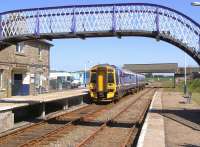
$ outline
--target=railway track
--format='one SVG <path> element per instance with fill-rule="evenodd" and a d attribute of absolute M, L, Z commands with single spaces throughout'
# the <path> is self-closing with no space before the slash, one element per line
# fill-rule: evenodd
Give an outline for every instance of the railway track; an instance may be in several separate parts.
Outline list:
<path fill-rule="evenodd" d="M 117 147 L 123 147 L 132 146 L 137 136 L 137 134 L 140 128 L 151 101 L 150 99 L 152 96 L 152 92 L 149 96 L 149 99 L 143 99 L 145 95 L 137 99 L 130 104 L 124 109 L 116 114 L 112 119 L 108 120 L 99 126 L 99 128 L 88 137 L 76 146 L 79 147 L 103 147 L 101 146 L 108 147 L 112 146 Z"/>
<path fill-rule="evenodd" d="M 50 120 L 45 120 L 35 124 L 28 127 L 17 130 L 11 133 L 0 137 L 0 147 L 10 146 L 10 147 L 14 146 L 13 147 L 26 145 L 26 143 L 31 141 L 36 140 L 41 137 L 43 137 L 54 132 L 55 131 L 57 131 L 63 127 L 68 125 L 78 120 L 83 117 L 93 113 L 95 113 L 106 107 L 107 106 L 99 105 L 94 105 L 94 104 L 79 109 L 69 113 L 64 114 L 54 118 L 48 119 Z"/>
<path fill-rule="evenodd" d="M 110 120 L 116 115 L 122 111 L 126 111 L 123 109 L 128 106 L 131 103 L 146 94 L 147 91 L 150 91 L 148 90 L 146 90 L 142 92 L 141 93 L 134 96 L 130 96 L 130 98 L 120 104 L 119 103 L 113 107 L 109 110 L 104 110 L 95 114 L 93 114 L 88 117 L 86 117 L 82 119 L 75 124 L 76 126 L 76 128 L 71 130 L 70 132 L 60 133 L 61 135 L 62 133 L 62 137 L 61 137 L 54 135 L 50 137 L 45 139 L 38 144 L 38 146 L 53 146 L 51 147 L 58 146 L 67 146 L 72 147 L 82 145 L 84 141 L 91 137 L 91 139 L 94 137 L 92 137 L 95 132 L 98 132 L 98 129 L 107 125 L 109 121 Z M 110 132 L 106 133 L 109 134 L 109 133 Z M 57 139 L 57 140 L 55 139 L 56 137 Z M 105 141 L 106 140 L 102 141 L 105 142 Z M 118 134 L 120 133 L 119 131 Z"/>
<path fill-rule="evenodd" d="M 55 118 L 49 120 L 43 121 L 37 124 L 27 128 L 22 129 L 12 133 L 5 136 L 0 137 L 0 146 L 4 147 L 7 146 L 13 147 L 20 146 L 55 146 L 55 144 L 58 144 L 66 146 L 84 145 L 84 141 L 86 136 L 91 136 L 97 129 L 103 125 L 108 128 L 110 124 L 114 124 L 116 120 L 110 119 L 117 113 L 111 110 L 114 108 L 117 109 L 122 110 L 122 104 L 129 105 L 131 100 L 127 98 L 116 104 L 112 104 L 104 106 L 105 105 L 90 105 L 86 107 L 76 110 L 70 113 L 64 114 Z M 138 94 L 134 95 L 134 101 L 146 93 L 149 90 L 144 90 Z M 107 113 L 106 117 L 101 115 Z"/>

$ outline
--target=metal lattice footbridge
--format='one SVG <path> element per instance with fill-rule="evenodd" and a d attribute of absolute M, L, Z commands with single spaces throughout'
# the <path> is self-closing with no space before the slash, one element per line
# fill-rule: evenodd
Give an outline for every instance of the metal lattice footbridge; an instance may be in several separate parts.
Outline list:
<path fill-rule="evenodd" d="M 40 8 L 16 10 L 0 13 L 0 47 L 2 47 L 9 43 L 15 43 L 26 40 L 35 39 L 45 39 L 68 38 L 104 37 L 111 36 L 115 36 L 119 37 L 124 36 L 137 36 L 152 37 L 157 39 L 166 41 L 180 48 L 192 57 L 200 65 L 200 25 L 187 16 L 177 11 L 170 8 L 154 4 L 140 3 L 124 3 L 122 4 L 106 4 L 88 5 L 68 6 L 54 7 Z"/>

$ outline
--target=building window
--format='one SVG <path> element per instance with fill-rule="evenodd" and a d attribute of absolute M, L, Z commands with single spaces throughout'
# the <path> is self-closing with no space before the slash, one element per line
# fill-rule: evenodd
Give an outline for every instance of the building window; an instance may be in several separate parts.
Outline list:
<path fill-rule="evenodd" d="M 3 71 L 4 70 L 0 69 L 0 89 L 4 88 L 3 87 Z"/>
<path fill-rule="evenodd" d="M 20 53 L 24 53 L 23 52 L 24 43 L 22 42 L 18 43 L 17 42 L 16 48 L 16 52 Z"/>

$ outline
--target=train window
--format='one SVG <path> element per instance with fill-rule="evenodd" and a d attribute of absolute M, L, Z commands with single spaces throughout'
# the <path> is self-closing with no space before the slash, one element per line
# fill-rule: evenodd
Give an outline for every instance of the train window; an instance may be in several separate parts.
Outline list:
<path fill-rule="evenodd" d="M 108 83 L 114 83 L 114 78 L 113 73 L 108 73 Z"/>
<path fill-rule="evenodd" d="M 96 73 L 92 73 L 91 76 L 91 81 L 89 82 L 94 83 L 96 83 L 96 77 L 97 79 L 96 75 L 97 77 Z"/>
<path fill-rule="evenodd" d="M 117 71 L 115 74 L 116 79 L 116 83 L 119 84 L 119 79 Z"/>

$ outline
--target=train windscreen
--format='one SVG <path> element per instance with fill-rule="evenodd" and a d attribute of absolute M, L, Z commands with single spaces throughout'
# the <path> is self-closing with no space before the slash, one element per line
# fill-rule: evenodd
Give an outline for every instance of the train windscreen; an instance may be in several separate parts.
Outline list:
<path fill-rule="evenodd" d="M 91 73 L 91 81 L 89 82 L 93 83 L 96 83 L 97 75 L 96 73 Z"/>
<path fill-rule="evenodd" d="M 108 73 L 108 83 L 114 83 L 114 78 L 113 73 Z"/>

